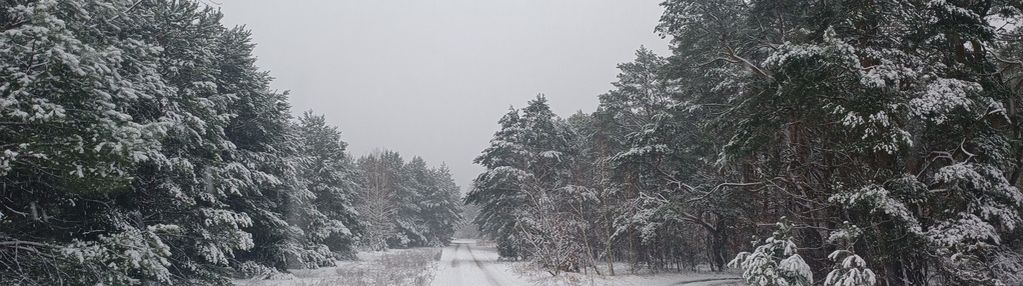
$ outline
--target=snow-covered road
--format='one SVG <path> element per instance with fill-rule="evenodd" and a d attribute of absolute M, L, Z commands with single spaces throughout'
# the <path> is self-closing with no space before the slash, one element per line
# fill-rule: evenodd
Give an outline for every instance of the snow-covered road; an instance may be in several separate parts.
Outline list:
<path fill-rule="evenodd" d="M 433 281 L 432 285 L 439 286 L 454 286 L 463 285 L 468 286 L 487 285 L 504 286 L 529 285 L 526 281 L 508 270 L 506 265 L 497 263 L 498 255 L 494 248 L 481 246 L 474 240 L 454 240 L 452 244 L 444 249 L 440 260 L 437 274 Z"/>
<path fill-rule="evenodd" d="M 476 240 L 454 240 L 450 246 L 444 248 L 437 269 L 436 275 L 431 285 L 436 286 L 485 286 L 492 285 L 496 286 L 569 285 L 603 285 L 628 286 L 647 285 L 680 286 L 709 286 L 744 285 L 733 274 L 723 273 L 665 273 L 658 275 L 622 275 L 610 277 L 604 276 L 588 276 L 578 273 L 552 277 L 546 273 L 537 272 L 532 275 L 525 275 L 511 269 L 519 269 L 514 267 L 515 263 L 499 263 L 496 249 L 492 246 L 478 244 Z"/>

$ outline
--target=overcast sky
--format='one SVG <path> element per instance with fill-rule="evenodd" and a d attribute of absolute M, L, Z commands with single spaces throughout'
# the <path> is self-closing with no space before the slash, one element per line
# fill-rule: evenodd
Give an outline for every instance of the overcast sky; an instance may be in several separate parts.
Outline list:
<path fill-rule="evenodd" d="M 407 158 L 418 154 L 432 164 L 447 163 L 464 191 L 482 168 L 471 162 L 487 144 L 497 126 L 497 121 L 511 105 L 521 107 L 538 93 L 546 94 L 555 112 L 565 117 L 579 110 L 592 113 L 598 102 L 596 96 L 609 90 L 617 72 L 616 64 L 633 60 L 635 50 L 643 45 L 662 54 L 666 53 L 667 41 L 657 36 L 653 31 L 662 10 L 658 5 L 661 0 L 426 0 L 350 1 L 328 0 L 210 0 L 220 5 L 228 25 L 246 25 L 253 33 L 259 65 L 276 77 L 272 87 L 291 91 L 291 104 L 296 115 L 310 109 L 325 115 L 329 121 L 340 127 L 351 152 L 357 156 L 381 149 L 400 151 Z"/>

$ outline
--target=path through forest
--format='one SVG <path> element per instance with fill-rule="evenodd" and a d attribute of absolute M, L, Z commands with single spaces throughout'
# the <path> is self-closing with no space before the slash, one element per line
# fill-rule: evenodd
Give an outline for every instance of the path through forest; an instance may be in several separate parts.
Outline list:
<path fill-rule="evenodd" d="M 499 256 L 493 246 L 483 246 L 478 244 L 476 240 L 456 240 L 444 249 L 439 265 L 437 275 L 433 281 L 432 285 L 456 286 L 461 285 L 495 285 L 500 286 L 529 285 L 525 280 L 508 270 L 507 265 L 496 263 Z"/>
<path fill-rule="evenodd" d="M 525 276 L 512 270 L 512 265 L 498 262 L 498 253 L 493 245 L 482 245 L 475 240 L 454 240 L 449 247 L 444 248 L 432 285 L 437 286 L 482 285 L 505 286 L 528 285 L 664 285 L 707 286 L 742 285 L 732 274 L 722 273 L 680 274 L 682 273 L 647 276 L 626 275 L 611 277 L 578 276 L 573 279 L 569 277 L 558 279 L 550 277 L 545 273 L 529 276 Z M 565 272 L 566 277 L 572 275 Z"/>

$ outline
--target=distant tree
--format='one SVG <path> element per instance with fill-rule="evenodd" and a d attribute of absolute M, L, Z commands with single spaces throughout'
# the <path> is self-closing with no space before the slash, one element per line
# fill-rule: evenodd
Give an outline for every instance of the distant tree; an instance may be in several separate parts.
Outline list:
<path fill-rule="evenodd" d="M 447 245 L 455 234 L 455 228 L 461 224 L 462 214 L 461 190 L 454 180 L 446 164 L 442 164 L 441 166 L 430 170 L 430 187 L 424 190 L 423 211 L 423 218 L 427 227 L 427 245 L 434 246 Z"/>
<path fill-rule="evenodd" d="M 406 163 L 398 152 L 382 151 L 360 158 L 358 162 L 364 187 L 357 208 L 368 226 L 362 244 L 371 249 L 399 248 L 444 245 L 451 241 L 455 227 L 459 222 L 459 188 L 454 182 L 445 166 L 432 170 L 421 157 L 415 157 Z"/>
<path fill-rule="evenodd" d="M 361 239 L 361 244 L 373 250 L 382 250 L 388 248 L 388 240 L 398 235 L 395 220 L 397 213 L 397 200 L 395 187 L 399 182 L 398 174 L 395 169 L 400 168 L 401 162 L 396 166 L 386 163 L 384 159 L 384 153 L 374 153 L 374 154 L 362 157 L 358 161 L 363 187 L 356 207 L 367 226 L 366 235 Z"/>

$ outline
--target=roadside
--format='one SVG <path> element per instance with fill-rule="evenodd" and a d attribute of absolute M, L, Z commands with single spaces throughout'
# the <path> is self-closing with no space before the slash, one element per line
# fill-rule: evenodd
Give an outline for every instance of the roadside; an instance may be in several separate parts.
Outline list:
<path fill-rule="evenodd" d="M 237 286 L 357 286 L 380 285 L 411 285 L 422 286 L 429 285 L 437 269 L 437 260 L 440 256 L 440 248 L 415 248 L 413 249 L 394 249 L 378 252 L 362 252 L 358 254 L 360 261 L 342 261 L 337 266 L 314 269 L 293 269 L 291 274 L 282 275 L 268 279 L 245 279 L 232 281 Z"/>
<path fill-rule="evenodd" d="M 532 271 L 525 279 L 529 280 L 533 285 L 554 286 L 684 286 L 732 286 L 745 285 L 734 273 L 697 272 L 644 274 L 621 274 L 614 276 L 604 276 L 592 274 L 567 273 L 554 277 L 540 271 L 526 270 L 531 267 L 520 264 L 514 268 L 523 269 L 517 273 L 526 273 L 526 271 Z"/>

